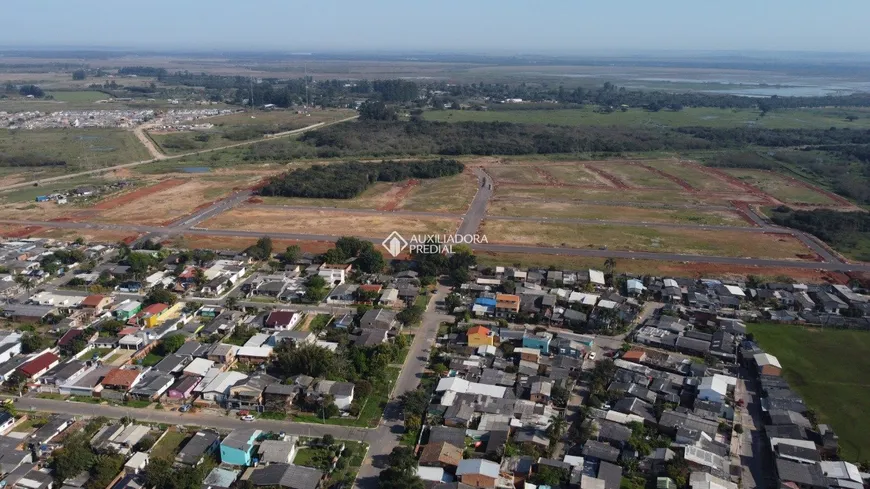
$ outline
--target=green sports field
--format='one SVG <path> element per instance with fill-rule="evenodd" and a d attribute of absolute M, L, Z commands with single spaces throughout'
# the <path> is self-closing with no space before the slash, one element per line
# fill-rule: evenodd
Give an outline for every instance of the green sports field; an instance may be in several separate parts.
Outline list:
<path fill-rule="evenodd" d="M 830 423 L 840 438 L 841 453 L 845 460 L 858 461 L 870 459 L 870 418 L 865 414 L 870 408 L 870 381 L 866 373 L 870 367 L 870 332 L 860 331 L 810 328 L 788 325 L 761 323 L 749 325 L 749 331 L 764 349 L 778 358 L 783 367 L 783 374 L 793 388 L 817 414 L 820 422 Z"/>

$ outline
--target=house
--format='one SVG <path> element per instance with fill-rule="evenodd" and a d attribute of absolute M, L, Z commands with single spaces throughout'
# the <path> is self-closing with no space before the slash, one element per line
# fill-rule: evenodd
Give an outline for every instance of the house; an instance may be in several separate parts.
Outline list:
<path fill-rule="evenodd" d="M 546 332 L 540 332 L 534 335 L 524 334 L 522 341 L 523 348 L 533 348 L 539 350 L 542 355 L 549 355 L 550 351 L 550 345 L 554 334 Z"/>
<path fill-rule="evenodd" d="M 164 318 L 170 313 L 171 309 L 168 304 L 156 303 L 143 308 L 134 316 L 128 321 L 128 324 L 138 324 L 148 328 L 153 328 L 160 324 Z"/>
<path fill-rule="evenodd" d="M 424 466 L 455 467 L 459 465 L 463 457 L 462 449 L 459 448 L 447 442 L 429 443 L 423 449 L 420 456 L 419 464 Z"/>
<path fill-rule="evenodd" d="M 346 410 L 350 408 L 354 398 L 354 383 L 322 380 L 314 388 L 315 393 L 322 396 L 328 395 L 332 395 L 334 399 L 334 403 L 340 410 Z"/>
<path fill-rule="evenodd" d="M 394 288 L 386 288 L 381 294 L 378 300 L 378 304 L 382 306 L 389 307 L 393 307 L 397 305 L 399 298 L 398 293 L 399 293 L 398 289 Z"/>
<path fill-rule="evenodd" d="M 550 401 L 553 383 L 548 381 L 536 381 L 531 384 L 530 391 L 530 400 L 534 402 L 546 404 Z"/>
<path fill-rule="evenodd" d="M 278 379 L 264 373 L 259 373 L 247 378 L 241 380 L 228 389 L 227 408 L 237 408 L 241 409 L 250 408 L 261 405 L 263 392 L 268 385 L 278 382 Z"/>
<path fill-rule="evenodd" d="M 495 338 L 493 333 L 490 329 L 480 325 L 476 325 L 467 330 L 468 345 L 472 347 L 487 346 L 493 346 Z"/>
<path fill-rule="evenodd" d="M 485 459 L 466 459 L 459 462 L 456 473 L 462 483 L 479 488 L 494 488 L 499 478 L 500 468 L 499 464 Z"/>
<path fill-rule="evenodd" d="M 207 372 L 214 366 L 214 362 L 205 358 L 195 358 L 182 370 L 182 375 L 187 376 L 193 376 L 204 377 Z"/>
<path fill-rule="evenodd" d="M 48 471 L 41 471 L 38 466 L 28 463 L 20 465 L 10 472 L 2 482 L 3 488 L 14 489 L 52 489 L 55 481 Z"/>
<path fill-rule="evenodd" d="M 723 403 L 728 394 L 733 392 L 737 382 L 736 378 L 719 374 L 715 374 L 712 376 L 704 377 L 698 387 L 698 392 L 697 399 L 719 403 Z"/>
<path fill-rule="evenodd" d="M 18 448 L 22 442 L 20 439 L 3 436 L 0 436 L 0 474 L 10 473 L 18 467 L 24 464 L 30 464 L 33 460 L 33 455 L 31 450 L 19 450 Z"/>
<path fill-rule="evenodd" d="M 509 317 L 519 313 L 521 301 L 519 295 L 498 293 L 495 298 L 496 303 L 495 306 L 495 315 L 498 317 Z"/>
<path fill-rule="evenodd" d="M 69 415 L 54 415 L 42 426 L 33 433 L 30 438 L 30 442 L 40 445 L 48 443 L 65 430 L 75 421 L 74 417 Z"/>
<path fill-rule="evenodd" d="M 166 396 L 170 399 L 175 400 L 183 400 L 188 399 L 193 395 L 193 391 L 201 381 L 201 377 L 193 375 L 185 375 L 180 378 L 168 388 Z"/>
<path fill-rule="evenodd" d="M 166 356 L 154 366 L 154 370 L 155 370 L 169 374 L 181 372 L 190 360 L 190 357 L 176 354 L 172 354 Z"/>
<path fill-rule="evenodd" d="M 379 345 L 387 341 L 389 331 L 385 329 L 362 329 L 359 334 L 350 336 L 351 342 L 358 346 L 366 347 Z"/>
<path fill-rule="evenodd" d="M 0 414 L 0 434 L 6 434 L 8 430 L 12 428 L 15 423 L 15 419 L 12 415 L 5 411 L 1 411 Z"/>
<path fill-rule="evenodd" d="M 292 408 L 293 403 L 300 391 L 300 386 L 294 385 L 290 385 L 279 383 L 273 383 L 266 386 L 263 392 L 263 398 L 262 402 L 268 411 L 272 411 L 285 413 Z"/>
<path fill-rule="evenodd" d="M 364 313 L 360 320 L 360 328 L 365 329 L 381 329 L 390 330 L 397 327 L 399 323 L 394 312 L 384 309 L 372 309 Z"/>
<path fill-rule="evenodd" d="M 323 264 L 317 273 L 318 276 L 323 277 L 327 284 L 331 286 L 337 286 L 345 283 L 347 276 L 347 269 L 341 265 L 331 265 Z M 341 267 L 339 268 L 332 268 L 334 267 Z"/>
<path fill-rule="evenodd" d="M 249 376 L 241 372 L 229 371 L 219 373 L 209 382 L 203 387 L 201 396 L 204 401 L 214 402 L 220 404 L 226 401 L 232 386 L 242 381 Z"/>
<path fill-rule="evenodd" d="M 801 489 L 824 488 L 829 487 L 828 481 L 818 464 L 805 464 L 781 458 L 775 459 L 775 466 L 781 487 L 797 487 Z"/>
<path fill-rule="evenodd" d="M 264 464 L 283 463 L 290 464 L 297 454 L 297 438 L 291 436 L 281 440 L 265 440 L 260 443 L 258 451 L 258 457 L 259 463 Z"/>
<path fill-rule="evenodd" d="M 140 302 L 128 299 L 122 302 L 115 307 L 112 312 L 119 321 L 126 322 L 136 315 L 142 308 L 142 303 Z"/>
<path fill-rule="evenodd" d="M 131 397 L 143 400 L 155 400 L 161 396 L 175 383 L 175 378 L 167 373 L 163 373 L 155 370 L 151 370 L 143 375 L 134 388 L 130 390 Z"/>
<path fill-rule="evenodd" d="M 175 461 L 180 464 L 191 466 L 198 466 L 208 454 L 215 452 L 220 442 L 220 435 L 214 431 L 208 430 L 201 430 L 196 433 L 184 446 L 175 457 Z"/>
<path fill-rule="evenodd" d="M 472 307 L 472 311 L 475 316 L 491 316 L 496 314 L 496 308 L 497 302 L 495 298 L 487 297 L 478 297 L 475 301 Z"/>
<path fill-rule="evenodd" d="M 89 295 L 79 305 L 80 308 L 85 311 L 94 315 L 99 315 L 111 305 L 112 301 L 111 297 L 103 295 Z"/>
<path fill-rule="evenodd" d="M 715 476 L 709 473 L 700 471 L 694 471 L 690 474 L 689 481 L 689 485 L 690 489 L 738 489 L 738 485 L 732 482 Z M 671 484 L 675 487 L 672 479 L 667 479 Z M 670 487 L 662 489 L 671 489 Z"/>
<path fill-rule="evenodd" d="M 234 362 L 236 353 L 238 346 L 220 343 L 216 343 L 206 352 L 206 358 L 218 364 L 230 365 Z"/>
<path fill-rule="evenodd" d="M 264 321 L 264 327 L 274 330 L 280 331 L 293 330 L 302 318 L 303 314 L 299 311 L 289 310 L 278 310 L 270 312 Z"/>
<path fill-rule="evenodd" d="M 267 362 L 272 354 L 273 348 L 266 346 L 261 346 L 257 347 L 249 346 L 241 346 L 236 351 L 236 358 L 238 362 L 258 365 Z"/>
<path fill-rule="evenodd" d="M 284 489 L 317 489 L 324 475 L 323 472 L 313 468 L 288 464 L 282 464 L 271 464 L 252 471 L 248 480 L 255 487 L 283 488 Z"/>
<path fill-rule="evenodd" d="M 202 482 L 202 489 L 229 489 L 234 486 L 234 484 L 240 473 L 240 470 L 232 470 L 219 467 L 214 467 L 209 473 Z"/>
<path fill-rule="evenodd" d="M 616 463 L 619 458 L 620 450 L 608 444 L 593 440 L 588 440 L 584 445 L 582 452 L 583 455 L 586 460 L 591 459 Z"/>
<path fill-rule="evenodd" d="M 357 290 L 359 286 L 355 284 L 343 283 L 335 287 L 327 296 L 325 300 L 327 304 L 334 305 L 350 305 L 355 302 Z"/>
<path fill-rule="evenodd" d="M 46 352 L 24 363 L 18 367 L 18 372 L 26 379 L 32 382 L 38 379 L 52 368 L 59 364 L 60 358 L 52 352 Z"/>
<path fill-rule="evenodd" d="M 108 399 L 123 400 L 130 389 L 139 381 L 143 374 L 142 370 L 134 369 L 129 369 L 115 368 L 108 372 L 100 383 L 102 387 L 99 397 Z"/>
<path fill-rule="evenodd" d="M 32 323 L 39 323 L 48 315 L 56 314 L 58 311 L 55 306 L 22 304 L 4 304 L 2 310 L 2 315 L 7 318 L 15 322 Z"/>
<path fill-rule="evenodd" d="M 777 376 L 781 375 L 782 368 L 780 362 L 775 356 L 765 353 L 758 353 L 752 356 L 760 375 L 770 375 Z"/>
<path fill-rule="evenodd" d="M 242 466 L 246 467 L 251 465 L 253 450 L 257 438 L 262 432 L 256 429 L 236 429 L 229 434 L 220 444 L 220 454 L 221 462 L 225 464 Z"/>

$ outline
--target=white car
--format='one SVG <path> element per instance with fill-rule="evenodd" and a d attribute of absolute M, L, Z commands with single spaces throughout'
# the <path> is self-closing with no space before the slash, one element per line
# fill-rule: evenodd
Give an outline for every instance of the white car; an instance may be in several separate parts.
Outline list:
<path fill-rule="evenodd" d="M 588 356 L 588 360 L 593 361 L 595 360 L 596 356 L 596 352 L 591 352 Z"/>
<path fill-rule="evenodd" d="M 242 421 L 245 421 L 250 422 L 255 420 L 255 418 L 254 416 L 249 414 L 242 417 L 241 418 Z"/>

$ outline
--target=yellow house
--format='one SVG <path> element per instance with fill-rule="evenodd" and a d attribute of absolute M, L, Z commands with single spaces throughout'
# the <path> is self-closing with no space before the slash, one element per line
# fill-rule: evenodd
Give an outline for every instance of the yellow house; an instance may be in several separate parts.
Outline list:
<path fill-rule="evenodd" d="M 467 331 L 468 345 L 472 347 L 487 346 L 493 346 L 495 341 L 494 335 L 492 334 L 491 330 L 483 326 L 474 326 Z"/>
<path fill-rule="evenodd" d="M 153 304 L 144 308 L 135 316 L 131 320 L 129 324 L 139 324 L 147 328 L 153 328 L 161 324 L 172 317 L 177 316 L 183 307 L 183 303 L 177 303 L 171 307 L 166 304 Z"/>

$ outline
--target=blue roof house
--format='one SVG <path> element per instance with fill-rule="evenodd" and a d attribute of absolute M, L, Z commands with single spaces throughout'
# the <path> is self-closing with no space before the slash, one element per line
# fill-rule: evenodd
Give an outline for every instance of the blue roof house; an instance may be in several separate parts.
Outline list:
<path fill-rule="evenodd" d="M 254 429 L 236 429 L 229 434 L 220 444 L 220 448 L 221 462 L 229 465 L 248 466 L 252 466 L 252 456 L 255 443 L 262 431 Z"/>
<path fill-rule="evenodd" d="M 553 338 L 553 334 L 546 332 L 540 332 L 534 335 L 523 335 L 522 347 L 527 348 L 534 348 L 539 350 L 541 354 L 548 355 L 550 351 L 550 344 Z"/>
<path fill-rule="evenodd" d="M 496 304 L 497 302 L 495 298 L 485 298 L 481 297 L 476 299 L 473 307 L 472 308 L 472 312 L 476 315 L 495 315 Z"/>

